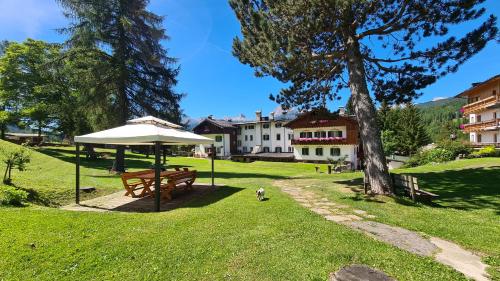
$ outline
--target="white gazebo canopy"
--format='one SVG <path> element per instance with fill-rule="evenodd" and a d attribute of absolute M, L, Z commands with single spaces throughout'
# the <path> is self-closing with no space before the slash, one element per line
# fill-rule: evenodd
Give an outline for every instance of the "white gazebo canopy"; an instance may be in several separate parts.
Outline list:
<path fill-rule="evenodd" d="M 126 125 L 102 131 L 80 136 L 75 136 L 74 140 L 76 145 L 76 180 L 75 184 L 76 192 L 76 205 L 80 202 L 80 143 L 102 144 L 125 145 L 155 145 L 155 180 L 154 184 L 155 190 L 155 210 L 160 211 L 160 175 L 161 171 L 160 156 L 161 145 L 180 145 L 211 144 L 215 143 L 212 139 L 183 130 L 181 126 L 173 123 L 150 116 L 146 116 L 128 121 Z M 211 161 L 211 172 L 212 186 L 214 186 L 214 154 L 212 154 Z"/>
<path fill-rule="evenodd" d="M 76 136 L 74 140 L 77 143 L 111 144 L 120 145 L 137 145 L 154 144 L 156 141 L 166 145 L 182 145 L 205 144 L 214 144 L 212 139 L 183 130 L 181 126 L 150 116 L 129 120 L 126 125 L 102 131 L 80 136 Z"/>

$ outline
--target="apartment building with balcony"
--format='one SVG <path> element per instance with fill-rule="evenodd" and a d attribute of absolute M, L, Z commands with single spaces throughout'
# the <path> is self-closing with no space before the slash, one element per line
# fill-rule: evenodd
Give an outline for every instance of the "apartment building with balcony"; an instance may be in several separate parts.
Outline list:
<path fill-rule="evenodd" d="M 482 146 L 493 145 L 500 148 L 500 75 L 496 75 L 483 82 L 473 83 L 471 88 L 457 95 L 457 97 L 466 98 L 468 102 L 461 110 L 464 116 L 468 117 L 469 123 L 462 125 L 462 131 L 469 134 L 469 139 L 472 145 L 480 147 Z"/>
<path fill-rule="evenodd" d="M 307 112 L 302 114 L 294 120 L 289 122 L 286 126 L 293 130 L 293 138 L 291 142 L 294 153 L 294 157 L 296 161 L 312 162 L 325 162 L 331 159 L 338 160 L 336 159 L 343 158 L 350 163 L 352 169 L 358 169 L 361 162 L 362 152 L 360 149 L 358 124 L 354 117 L 346 115 L 344 110 L 341 108 L 338 113 L 332 113 L 325 109 L 321 109 Z"/>

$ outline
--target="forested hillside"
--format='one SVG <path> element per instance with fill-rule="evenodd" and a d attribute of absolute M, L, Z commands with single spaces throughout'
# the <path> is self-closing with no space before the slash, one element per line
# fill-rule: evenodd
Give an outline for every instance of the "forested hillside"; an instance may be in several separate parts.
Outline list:
<path fill-rule="evenodd" d="M 467 136 L 460 132 L 459 125 L 465 121 L 461 118 L 459 111 L 462 106 L 466 104 L 466 100 L 458 98 L 448 98 L 440 100 L 422 103 L 416 105 L 420 110 L 422 120 L 433 142 L 436 142 L 444 138 L 449 138 L 450 134 L 455 133 L 459 139 L 467 139 Z"/>

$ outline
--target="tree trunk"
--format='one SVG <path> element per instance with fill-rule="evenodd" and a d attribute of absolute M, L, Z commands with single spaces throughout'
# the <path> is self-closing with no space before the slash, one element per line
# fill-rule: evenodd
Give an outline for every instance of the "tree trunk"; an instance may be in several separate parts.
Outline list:
<path fill-rule="evenodd" d="M 7 183 L 7 175 L 10 168 L 10 164 L 7 164 L 3 179 L 3 183 Z"/>
<path fill-rule="evenodd" d="M 6 125 L 5 124 L 1 124 L 0 127 L 0 139 L 5 140 Z"/>
<path fill-rule="evenodd" d="M 353 104 L 355 114 L 358 122 L 366 163 L 365 172 L 367 176 L 371 190 L 374 194 L 393 194 L 392 183 L 389 175 L 380 135 L 380 131 L 378 127 L 375 108 L 369 93 L 366 81 L 365 70 L 359 44 L 352 34 L 347 34 L 346 46 L 347 48 L 347 65 L 349 77 L 349 83 Z"/>
<path fill-rule="evenodd" d="M 97 154 L 94 149 L 94 146 L 91 144 L 84 144 L 85 149 L 87 158 L 91 160 L 97 160 Z"/>
<path fill-rule="evenodd" d="M 11 180 L 11 173 L 13 166 L 11 163 L 8 167 L 8 176 L 7 180 L 10 184 Z"/>
<path fill-rule="evenodd" d="M 38 132 L 38 137 L 41 137 L 42 133 L 42 121 L 38 121 L 37 124 L 38 122 L 37 134 Z"/>
<path fill-rule="evenodd" d="M 117 81 L 118 95 L 117 99 L 118 105 L 118 111 L 119 117 L 118 119 L 119 125 L 124 125 L 128 118 L 128 102 L 126 89 L 127 89 L 127 80 L 126 51 L 126 34 L 121 20 L 118 20 L 116 24 L 117 24 L 118 34 L 118 43 L 115 48 L 114 56 L 117 58 L 118 70 L 119 72 Z M 113 170 L 120 172 L 125 172 L 125 158 L 124 160 L 125 155 L 124 146 L 117 146 L 116 149 L 115 161 L 114 165 Z M 122 1 L 119 1 L 119 10 L 120 14 L 116 16 L 120 19 L 123 14 L 125 14 L 123 5 Z"/>
<path fill-rule="evenodd" d="M 113 164 L 112 170 L 117 172 L 121 172 L 121 173 L 125 172 L 125 165 L 124 161 L 125 153 L 125 147 L 122 145 L 118 145 L 120 146 L 116 146 L 116 151 L 115 160 Z"/>

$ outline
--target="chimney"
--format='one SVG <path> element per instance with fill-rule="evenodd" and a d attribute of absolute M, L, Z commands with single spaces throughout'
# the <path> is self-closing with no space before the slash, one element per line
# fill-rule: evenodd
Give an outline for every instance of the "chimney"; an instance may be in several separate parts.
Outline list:
<path fill-rule="evenodd" d="M 213 119 L 213 115 L 209 115 L 207 118 L 211 120 Z"/>
<path fill-rule="evenodd" d="M 256 117 L 256 121 L 261 121 L 262 119 L 262 112 L 260 111 L 256 111 L 255 113 Z"/>
<path fill-rule="evenodd" d="M 346 115 L 346 111 L 344 107 L 339 107 L 339 115 L 341 116 L 345 116 Z"/>
<path fill-rule="evenodd" d="M 276 113 L 272 112 L 270 114 L 270 119 L 273 120 L 274 120 L 275 116 L 275 114 Z"/>

